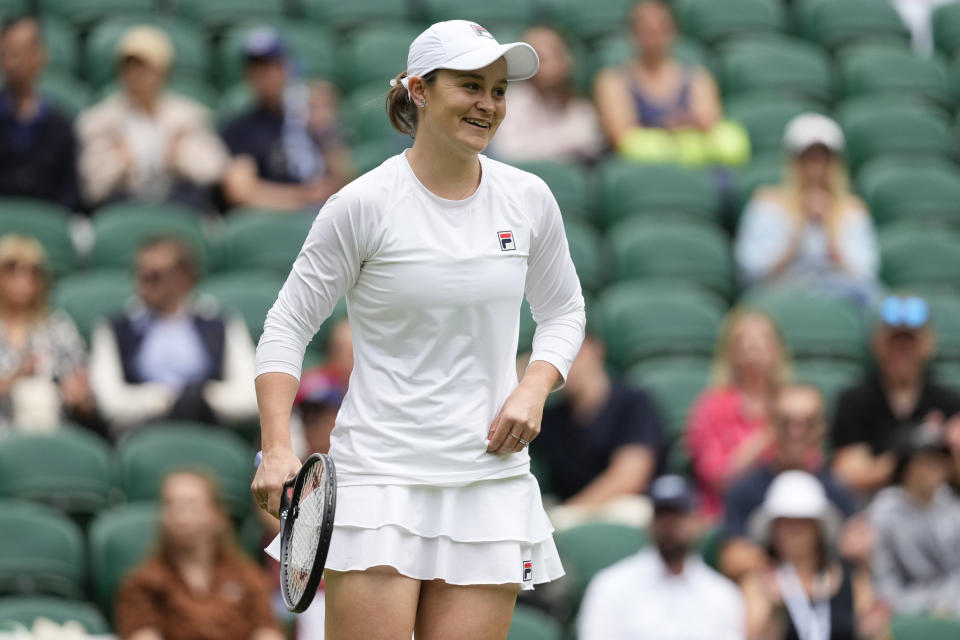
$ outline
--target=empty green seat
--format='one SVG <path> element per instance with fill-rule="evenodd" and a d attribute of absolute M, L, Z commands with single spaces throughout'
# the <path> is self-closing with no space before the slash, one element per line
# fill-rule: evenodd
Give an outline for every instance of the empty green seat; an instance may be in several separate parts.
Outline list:
<path fill-rule="evenodd" d="M 278 18 L 282 17 L 285 9 L 283 0 L 204 0 L 200 2 L 193 0 L 174 0 L 174 5 L 178 14 L 209 29 L 220 30 L 237 23 Z"/>
<path fill-rule="evenodd" d="M 121 487 L 129 501 L 152 500 L 158 497 L 165 476 L 171 471 L 182 468 L 207 468 L 219 481 L 224 498 L 232 515 L 241 517 L 247 512 L 251 499 L 250 488 L 253 472 L 253 454 L 245 442 L 236 434 L 209 425 L 186 422 L 162 422 L 130 434 L 119 443 L 117 450 L 119 460 Z"/>
<path fill-rule="evenodd" d="M 0 556 L 0 594 L 15 593 L 38 593 L 62 596 L 75 599 L 82 596 L 85 577 L 85 566 L 82 533 L 76 524 L 54 509 L 41 505 L 4 499 L 0 504 Z"/>
<path fill-rule="evenodd" d="M 31 2 L 28 0 L 0 0 L 0 18 L 4 18 L 11 15 L 17 15 L 28 12 L 30 8 Z"/>
<path fill-rule="evenodd" d="M 243 54 L 243 44 L 249 33 L 255 29 L 270 26 L 277 30 L 298 70 L 309 78 L 332 78 L 336 67 L 333 35 L 322 25 L 286 20 L 274 20 L 261 23 L 247 24 L 231 27 L 224 34 L 217 49 L 218 57 L 217 73 L 222 86 L 230 86 L 244 79 L 245 62 Z"/>
<path fill-rule="evenodd" d="M 832 0 L 806 0 L 797 3 L 799 30 L 804 37 L 830 48 L 840 47 L 853 42 L 869 40 L 896 41 L 907 41 L 909 34 L 898 13 L 889 2 L 873 0 L 844 0 L 840 2 Z"/>
<path fill-rule="evenodd" d="M 390 157 L 402 152 L 412 144 L 412 139 L 394 136 L 390 139 L 379 140 L 373 140 L 352 146 L 350 150 L 353 164 L 358 174 L 362 174 L 377 167 Z"/>
<path fill-rule="evenodd" d="M 111 205 L 97 210 L 92 218 L 95 240 L 90 257 L 91 264 L 96 267 L 107 268 L 132 268 L 141 245 L 153 237 L 168 235 L 178 236 L 193 247 L 201 271 L 205 268 L 207 257 L 207 244 L 203 231 L 200 215 L 194 210 L 181 205 L 136 203 L 131 202 Z"/>
<path fill-rule="evenodd" d="M 842 298 L 819 295 L 804 290 L 784 287 L 750 292 L 746 300 L 749 305 L 771 315 L 778 324 L 791 355 L 796 358 L 831 358 L 861 361 L 865 354 L 866 338 L 859 311 L 853 303 Z"/>
<path fill-rule="evenodd" d="M 551 616 L 533 607 L 522 604 L 518 604 L 514 610 L 508 635 L 506 640 L 563 640 L 563 630 L 559 623 Z"/>
<path fill-rule="evenodd" d="M 9 233 L 33 237 L 43 246 L 51 269 L 57 275 L 65 273 L 74 268 L 77 258 L 70 234 L 68 213 L 60 206 L 45 201 L 22 198 L 0 198 L 0 236 Z"/>
<path fill-rule="evenodd" d="M 936 49 L 950 56 L 956 53 L 960 47 L 960 7 L 954 3 L 948 3 L 937 7 L 932 13 L 932 26 L 933 38 Z"/>
<path fill-rule="evenodd" d="M 66 118 L 73 119 L 84 109 L 90 106 L 94 100 L 93 93 L 88 86 L 72 75 L 53 69 L 46 69 L 41 76 L 38 85 L 38 91 L 45 98 Z"/>
<path fill-rule="evenodd" d="M 783 176 L 783 157 L 781 153 L 770 152 L 761 156 L 755 156 L 749 164 L 737 170 L 735 176 L 735 212 L 737 216 L 741 214 L 745 206 L 758 188 L 766 186 L 774 186 L 780 183 Z"/>
<path fill-rule="evenodd" d="M 80 27 L 85 28 L 102 19 L 121 14 L 138 13 L 142 14 L 152 12 L 157 8 L 159 3 L 154 0 L 84 0 L 80 3 L 76 0 L 39 0 L 40 8 L 43 14 L 49 14 L 58 16 Z"/>
<path fill-rule="evenodd" d="M 538 176 L 545 181 L 556 199 L 565 220 L 576 219 L 585 219 L 590 216 L 592 205 L 592 194 L 584 170 L 581 165 L 573 162 L 557 161 L 530 161 L 513 163 L 516 167 L 534 174 Z"/>
<path fill-rule="evenodd" d="M 674 4 L 680 28 L 687 35 L 709 42 L 713 42 L 736 35 L 754 32 L 782 31 L 785 27 L 785 12 L 782 4 L 776 0 L 725 0 L 721 3 L 710 0 L 677 0 Z"/>
<path fill-rule="evenodd" d="M 894 640 L 956 640 L 960 635 L 960 620 L 949 618 L 939 618 L 922 615 L 897 615 L 891 621 L 890 625 Z"/>
<path fill-rule="evenodd" d="M 340 0 L 302 0 L 307 17 L 319 24 L 338 30 L 347 30 L 376 23 L 393 24 L 406 22 L 411 16 L 411 4 L 406 0 L 353 0 L 347 3 Z"/>
<path fill-rule="evenodd" d="M 392 139 L 399 134 L 391 125 L 386 114 L 386 98 L 389 88 L 388 84 L 381 80 L 352 91 L 343 101 L 342 116 L 347 129 L 350 140 L 356 143 Z"/>
<path fill-rule="evenodd" d="M 37 619 L 44 618 L 61 625 L 72 621 L 80 624 L 89 635 L 109 635 L 110 627 L 98 609 L 89 603 L 66 600 L 50 597 L 19 597 L 0 598 L 0 621 L 9 621 L 16 622 L 31 629 Z"/>
<path fill-rule="evenodd" d="M 840 394 L 847 388 L 859 382 L 865 372 L 858 363 L 851 362 L 811 359 L 800 359 L 793 362 L 793 370 L 795 382 L 814 386 L 819 389 L 823 397 L 827 416 L 833 415 L 833 408 Z"/>
<path fill-rule="evenodd" d="M 622 32 L 630 26 L 630 12 L 635 3 L 633 0 L 594 0 L 590 2 L 584 2 L 580 0 L 557 0 L 555 7 L 555 15 L 558 22 L 566 31 L 581 39 L 602 41 L 605 37 Z"/>
<path fill-rule="evenodd" d="M 670 441 L 676 445 L 680 442 L 688 422 L 688 415 L 694 401 L 708 386 L 711 373 L 711 361 L 705 359 L 659 359 L 649 362 L 640 363 L 629 372 L 629 379 L 650 394 L 656 405 L 663 425 Z"/>
<path fill-rule="evenodd" d="M 897 155 L 912 159 L 925 156 L 952 158 L 956 155 L 956 147 L 950 127 L 943 119 L 926 110 L 910 105 L 899 105 L 884 103 L 869 109 L 845 112 L 840 122 L 846 137 L 848 159 L 856 167 L 868 160 L 883 155 Z"/>
<path fill-rule="evenodd" d="M 714 296 L 693 289 L 687 290 L 677 286 L 650 286 L 636 282 L 626 282 L 613 285 L 604 291 L 596 304 L 609 359 L 617 366 L 626 367 L 643 358 L 672 355 L 708 355 L 712 353 L 718 328 L 722 321 L 725 308 Z"/>
<path fill-rule="evenodd" d="M 28 499 L 47 503 L 68 514 L 89 515 L 109 505 L 115 477 L 111 449 L 108 443 L 88 431 L 66 426 L 51 434 L 12 434 L 0 443 L 0 497 Z"/>
<path fill-rule="evenodd" d="M 615 272 L 618 280 L 640 280 L 652 278 L 663 278 L 685 280 L 707 288 L 725 298 L 732 295 L 734 288 L 733 263 L 728 239 L 717 229 L 704 225 L 649 221 L 641 219 L 623 221 L 610 230 L 610 243 L 615 264 Z"/>
<path fill-rule="evenodd" d="M 754 155 L 769 153 L 781 153 L 783 149 L 783 139 L 786 126 L 794 117 L 807 112 L 822 112 L 822 108 L 814 101 L 779 95 L 755 94 L 751 93 L 737 96 L 724 103 L 725 116 L 744 125 L 750 137 L 751 150 Z"/>
<path fill-rule="evenodd" d="M 300 214 L 282 214 L 243 209 L 231 211 L 227 217 L 226 224 L 219 247 L 219 267 L 225 270 L 264 269 L 279 275 L 287 275 L 302 246 L 316 214 L 312 212 Z"/>
<path fill-rule="evenodd" d="M 948 111 L 952 110 L 956 102 L 949 69 L 946 63 L 939 57 L 921 58 L 910 49 L 898 46 L 882 45 L 862 45 L 849 49 L 840 56 L 839 65 L 843 94 L 847 96 L 868 95 L 907 95 L 923 98 Z"/>
<path fill-rule="evenodd" d="M 879 225 L 895 222 L 927 222 L 960 225 L 960 170 L 955 164 L 946 162 L 904 162 L 894 158 L 887 162 L 881 159 L 862 168 L 858 176 L 859 191 L 865 199 L 872 215 Z"/>
<path fill-rule="evenodd" d="M 829 103 L 833 95 L 833 80 L 829 59 L 823 50 L 807 42 L 793 38 L 768 36 L 751 39 L 741 39 L 724 46 L 720 52 L 719 83 L 726 97 L 751 92 L 763 91 L 815 100 L 821 103 Z"/>
<path fill-rule="evenodd" d="M 931 311 L 931 319 L 937 338 L 937 358 L 941 360 L 960 361 L 960 295 L 948 292 L 924 292 L 923 296 L 929 304 Z"/>
<path fill-rule="evenodd" d="M 133 295 L 133 285 L 130 273 L 124 270 L 105 270 L 101 271 L 89 271 L 73 274 L 60 279 L 54 289 L 51 301 L 53 307 L 61 309 L 71 316 L 82 336 L 89 341 L 92 330 L 99 320 L 121 313 Z"/>
<path fill-rule="evenodd" d="M 566 579 L 570 584 L 571 611 L 575 611 L 591 579 L 601 570 L 639 551 L 646 543 L 646 533 L 641 529 L 622 524 L 604 523 L 588 523 L 554 533 L 554 539 L 566 573 Z"/>
<path fill-rule="evenodd" d="M 604 252 L 601 251 L 601 238 L 595 229 L 582 222 L 570 221 L 564 224 L 570 252 L 583 288 L 588 291 L 597 291 L 603 284 L 606 278 L 606 270 L 603 260 Z"/>
<path fill-rule="evenodd" d="M 338 80 L 341 86 L 349 89 L 380 82 L 387 88 L 389 80 L 405 70 L 409 46 L 421 31 L 418 27 L 400 24 L 369 27 L 355 32 L 351 36 L 338 51 L 341 57 L 339 63 L 340 78 Z"/>
<path fill-rule="evenodd" d="M 235 272 L 207 278 L 198 284 L 198 291 L 211 296 L 217 300 L 222 308 L 241 317 L 247 325 L 252 340 L 256 342 L 262 333 L 266 314 L 275 301 L 285 279 L 275 274 L 253 271 Z"/>
<path fill-rule="evenodd" d="M 896 225 L 881 230 L 879 237 L 881 261 L 881 277 L 886 284 L 894 288 L 924 287 L 940 285 L 956 288 L 960 282 L 960 234 L 944 229 L 930 229 L 914 228 L 904 225 Z"/>
<path fill-rule="evenodd" d="M 42 17 L 41 26 L 41 31 L 47 56 L 46 66 L 73 73 L 79 72 L 81 59 L 77 33 L 67 22 L 54 16 L 47 15 Z"/>
<path fill-rule="evenodd" d="M 425 5 L 427 21 L 431 23 L 454 19 L 466 19 L 476 22 L 492 31 L 494 36 L 500 38 L 494 27 L 498 25 L 515 25 L 522 26 L 531 23 L 537 16 L 538 7 L 536 0 L 486 0 L 481 3 L 476 3 L 466 8 L 461 0 L 425 0 Z"/>
<path fill-rule="evenodd" d="M 91 524 L 88 534 L 90 565 L 97 600 L 102 610 L 112 612 L 114 608 L 114 596 L 124 577 L 130 570 L 145 559 L 150 551 L 155 548 L 159 518 L 156 507 L 151 503 L 124 506 L 101 512 Z"/>
<path fill-rule="evenodd" d="M 600 188 L 601 218 L 607 226 L 632 215 L 668 215 L 672 219 L 688 217 L 696 219 L 714 221 L 718 212 L 718 204 L 714 188 L 709 177 L 705 172 L 678 166 L 634 164 L 615 160 L 602 165 L 599 182 Z"/>

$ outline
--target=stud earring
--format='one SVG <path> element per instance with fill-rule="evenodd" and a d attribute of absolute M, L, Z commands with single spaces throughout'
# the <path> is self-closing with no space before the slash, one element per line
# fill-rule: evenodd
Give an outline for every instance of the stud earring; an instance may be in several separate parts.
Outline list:
<path fill-rule="evenodd" d="M 423 102 L 422 99 L 419 103 L 419 107 L 424 108 L 426 104 L 424 100 Z"/>

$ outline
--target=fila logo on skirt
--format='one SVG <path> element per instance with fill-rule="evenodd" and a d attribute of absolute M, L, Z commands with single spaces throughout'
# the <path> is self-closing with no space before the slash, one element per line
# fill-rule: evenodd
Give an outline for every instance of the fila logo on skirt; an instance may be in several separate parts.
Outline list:
<path fill-rule="evenodd" d="M 509 251 L 516 250 L 512 231 L 501 231 L 497 232 L 499 242 L 502 251 Z"/>
<path fill-rule="evenodd" d="M 523 569 L 522 574 L 523 578 L 523 582 L 528 582 L 532 581 L 532 560 L 523 560 Z"/>

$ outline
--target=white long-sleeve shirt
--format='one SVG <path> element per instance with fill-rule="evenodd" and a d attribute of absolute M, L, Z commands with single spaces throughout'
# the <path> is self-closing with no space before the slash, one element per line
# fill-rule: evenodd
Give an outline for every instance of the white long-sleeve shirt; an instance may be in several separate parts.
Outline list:
<path fill-rule="evenodd" d="M 565 377 L 582 341 L 585 319 L 581 288 L 569 253 L 559 209 L 545 182 L 533 175 L 481 156 L 482 176 L 478 190 L 468 199 L 453 201 L 437 197 L 419 182 L 404 155 L 395 156 L 342 189 L 327 201 L 317 217 L 288 278 L 267 317 L 257 353 L 256 375 L 280 371 L 299 378 L 305 346 L 344 294 L 354 340 L 355 365 L 330 443 L 340 485 L 393 483 L 451 485 L 523 474 L 530 464 L 527 450 L 502 457 L 486 453 L 486 434 L 500 407 L 518 382 L 515 363 L 521 302 L 525 293 L 537 324 L 531 360 L 547 361 Z"/>
<path fill-rule="evenodd" d="M 583 599 L 578 617 L 578 638 L 582 640 L 746 640 L 745 611 L 741 594 L 734 584 L 710 568 L 696 555 L 686 557 L 682 574 L 671 574 L 655 549 L 649 548 L 629 557 L 603 570 L 592 579 Z"/>

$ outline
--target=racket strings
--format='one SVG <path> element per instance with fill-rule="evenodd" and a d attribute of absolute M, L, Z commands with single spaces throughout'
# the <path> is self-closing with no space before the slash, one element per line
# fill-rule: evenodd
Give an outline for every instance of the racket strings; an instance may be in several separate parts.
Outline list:
<path fill-rule="evenodd" d="M 287 549 L 285 586 L 292 601 L 298 601 L 306 590 L 311 574 L 318 549 L 325 504 L 326 481 L 323 464 L 314 464 L 305 479 L 298 504 L 293 507 L 298 511 L 292 524 L 291 533 Z"/>

